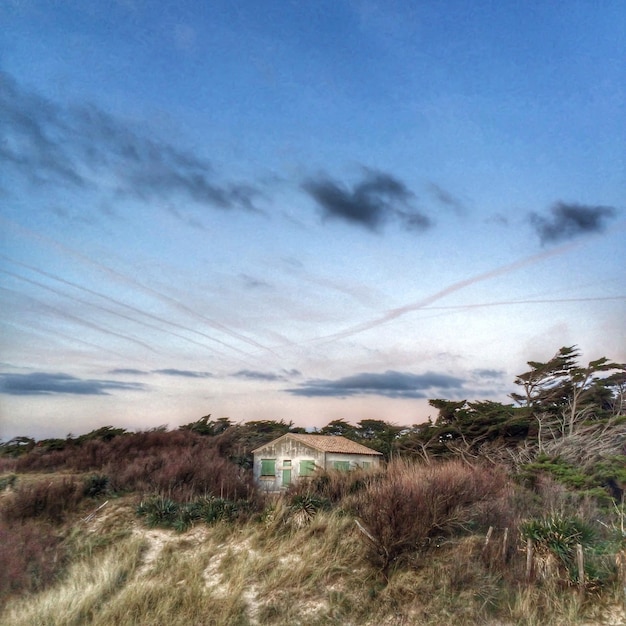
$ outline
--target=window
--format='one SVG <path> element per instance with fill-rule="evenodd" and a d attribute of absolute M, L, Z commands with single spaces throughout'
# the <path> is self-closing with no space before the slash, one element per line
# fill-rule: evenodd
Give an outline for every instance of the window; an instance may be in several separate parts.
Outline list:
<path fill-rule="evenodd" d="M 270 476 L 275 477 L 276 471 L 275 467 L 276 463 L 276 459 L 261 459 L 261 476 Z"/>
<path fill-rule="evenodd" d="M 300 468 L 299 475 L 302 477 L 309 476 L 313 475 L 315 468 L 315 461 L 311 460 L 304 460 L 300 462 Z"/>
<path fill-rule="evenodd" d="M 350 462 L 348 461 L 335 461 L 334 463 L 334 467 L 336 470 L 343 471 L 349 471 L 350 469 Z"/>
<path fill-rule="evenodd" d="M 371 464 L 371 462 L 367 461 L 363 461 L 361 464 L 362 468 L 365 469 L 369 469 Z"/>
<path fill-rule="evenodd" d="M 284 460 L 283 463 L 283 467 L 286 468 L 290 468 L 292 463 L 291 460 Z"/>

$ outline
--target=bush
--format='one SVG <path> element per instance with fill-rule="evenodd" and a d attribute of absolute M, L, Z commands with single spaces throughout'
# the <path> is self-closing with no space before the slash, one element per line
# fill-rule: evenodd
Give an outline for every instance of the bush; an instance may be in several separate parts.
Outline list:
<path fill-rule="evenodd" d="M 0 477 L 0 491 L 3 491 L 8 488 L 13 488 L 17 481 L 17 476 L 14 474 L 8 474 L 8 475 Z"/>
<path fill-rule="evenodd" d="M 453 533 L 479 529 L 479 517 L 487 525 L 496 514 L 505 491 L 504 474 L 498 471 L 470 467 L 457 461 L 425 466 L 396 461 L 389 465 L 386 474 L 379 480 L 372 482 L 355 500 L 354 511 L 360 518 L 365 529 L 369 533 L 370 559 L 385 575 L 393 565 L 406 556 L 424 551 L 430 547 L 438 545 Z"/>
<path fill-rule="evenodd" d="M 19 524 L 8 524 L 4 521 L 0 521 L 0 577 L 0 607 L 9 594 L 39 591 L 54 582 L 59 571 L 63 568 L 65 560 L 65 552 L 60 539 L 52 533 L 50 528 L 38 522 L 29 520 Z"/>
<path fill-rule="evenodd" d="M 580 518 L 555 515 L 550 517 L 527 520 L 520 525 L 521 536 L 525 542 L 532 540 L 534 548 L 534 561 L 539 578 L 574 584 L 579 583 L 580 577 L 576 555 L 578 545 L 582 546 L 584 553 L 584 574 L 588 586 L 596 588 L 610 581 L 615 575 L 615 553 L 619 548 L 619 542 L 613 538 L 602 538 L 597 529 Z"/>
<path fill-rule="evenodd" d="M 168 498 L 159 496 L 143 500 L 136 509 L 137 514 L 144 517 L 147 525 L 153 527 L 172 528 L 180 532 L 188 530 L 195 522 L 202 521 L 208 524 L 212 524 L 221 521 L 235 521 L 246 508 L 245 503 L 230 501 L 222 498 L 208 497 L 199 499 L 182 505 Z"/>
<path fill-rule="evenodd" d="M 75 480 L 67 478 L 61 480 L 45 481 L 39 481 L 31 483 L 23 483 L 5 500 L 1 516 L 8 521 L 23 521 L 37 518 L 44 519 L 57 523 L 62 521 L 66 514 L 76 509 L 82 497 L 82 490 L 80 486 Z"/>
<path fill-rule="evenodd" d="M 107 475 L 101 475 L 95 474 L 90 476 L 85 480 L 83 488 L 83 496 L 94 498 L 104 494 L 108 491 L 109 479 Z"/>

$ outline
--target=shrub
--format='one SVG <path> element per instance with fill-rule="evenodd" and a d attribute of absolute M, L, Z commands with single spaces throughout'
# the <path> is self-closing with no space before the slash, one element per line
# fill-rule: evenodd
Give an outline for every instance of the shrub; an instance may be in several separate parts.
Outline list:
<path fill-rule="evenodd" d="M 0 491 L 3 491 L 8 488 L 13 488 L 17 481 L 17 476 L 14 474 L 8 474 L 8 475 L 0 477 Z"/>
<path fill-rule="evenodd" d="M 137 514 L 145 517 L 147 526 L 156 527 L 172 528 L 177 520 L 179 509 L 179 505 L 171 499 L 159 496 L 142 501 L 136 509 Z"/>
<path fill-rule="evenodd" d="M 28 520 L 20 524 L 10 524 L 0 520 L 0 561 L 2 565 L 0 569 L 0 607 L 8 595 L 38 591 L 53 583 L 59 571 L 63 568 L 65 560 L 65 552 L 60 539 L 52 532 L 50 528 L 38 522 Z"/>
<path fill-rule="evenodd" d="M 576 556 L 577 545 L 583 546 L 584 554 L 584 569 L 585 579 L 590 587 L 599 587 L 612 579 L 615 573 L 614 554 L 619 548 L 619 541 L 611 537 L 603 538 L 592 525 L 577 517 L 554 516 L 527 520 L 520 525 L 521 536 L 525 542 L 532 540 L 534 548 L 534 561 L 538 574 L 541 578 L 573 584 L 579 583 L 580 577 Z"/>
<path fill-rule="evenodd" d="M 309 524 L 315 516 L 321 510 L 328 509 L 331 503 L 326 499 L 310 493 L 295 494 L 290 500 L 289 505 L 289 511 L 296 526 L 303 526 Z"/>
<path fill-rule="evenodd" d="M 197 521 L 202 521 L 208 524 L 212 524 L 221 521 L 234 521 L 245 511 L 246 507 L 244 503 L 231 501 L 222 498 L 206 497 L 182 505 L 168 498 L 159 496 L 143 500 L 136 509 L 137 514 L 144 517 L 147 525 L 153 527 L 172 528 L 180 532 L 187 530 Z"/>
<path fill-rule="evenodd" d="M 6 499 L 2 511 L 3 518 L 8 521 L 23 521 L 36 518 L 46 519 L 56 523 L 62 521 L 67 513 L 75 510 L 82 497 L 82 491 L 79 484 L 74 480 L 67 477 L 61 480 L 45 481 L 39 481 L 31 483 L 23 483 Z"/>
<path fill-rule="evenodd" d="M 384 473 L 381 469 L 377 471 L 357 469 L 352 471 L 339 471 L 335 470 L 319 471 L 309 478 L 290 485 L 288 495 L 292 497 L 299 495 L 304 495 L 317 498 L 331 504 L 338 504 L 347 498 L 364 490 L 372 483 L 380 480 Z"/>
<path fill-rule="evenodd" d="M 94 474 L 85 479 L 83 487 L 83 496 L 94 498 L 104 494 L 108 491 L 109 482 L 109 478 L 105 475 Z"/>
<path fill-rule="evenodd" d="M 366 531 L 369 535 L 370 559 L 386 575 L 391 566 L 408 555 L 426 550 L 429 546 L 438 545 L 454 532 L 465 532 L 470 529 L 478 529 L 478 517 L 488 519 L 489 507 L 497 507 L 505 489 L 504 475 L 499 471 L 470 467 L 457 461 L 425 466 L 396 461 L 389 465 L 386 473 L 382 479 L 373 482 L 355 500 L 354 511 L 360 518 Z"/>

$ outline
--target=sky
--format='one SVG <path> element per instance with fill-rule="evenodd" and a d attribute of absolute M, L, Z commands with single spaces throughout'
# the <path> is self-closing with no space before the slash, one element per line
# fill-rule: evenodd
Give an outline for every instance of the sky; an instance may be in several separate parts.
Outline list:
<path fill-rule="evenodd" d="M 188 423 L 208 414 L 237 421 L 276 419 L 315 429 L 335 420 L 381 419 L 404 426 L 437 416 L 428 398 L 509 401 L 516 375 L 527 371 L 527 360 L 547 361 L 562 346 L 578 345 L 583 363 L 601 357 L 626 362 L 626 98 L 626 12 L 622 0 L 556 2 L 368 0 L 54 1 L 6 0 L 0 4 L 0 439 L 62 437 L 109 425 L 135 430 Z"/>

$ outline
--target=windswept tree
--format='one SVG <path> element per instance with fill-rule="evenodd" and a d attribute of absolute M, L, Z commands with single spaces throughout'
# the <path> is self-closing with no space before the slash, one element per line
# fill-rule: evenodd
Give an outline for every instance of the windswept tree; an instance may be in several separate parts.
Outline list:
<path fill-rule="evenodd" d="M 580 352 L 576 346 L 562 347 L 548 362 L 529 361 L 530 370 L 516 377 L 515 383 L 523 389 L 523 393 L 511 393 L 512 399 L 521 406 L 527 408 L 539 420 L 542 416 L 560 420 L 562 427 L 562 434 L 572 435 L 578 422 L 586 419 L 606 417 L 608 412 L 621 412 L 626 378 L 626 365 L 610 361 L 605 357 L 591 361 L 585 366 L 579 365 Z"/>

